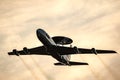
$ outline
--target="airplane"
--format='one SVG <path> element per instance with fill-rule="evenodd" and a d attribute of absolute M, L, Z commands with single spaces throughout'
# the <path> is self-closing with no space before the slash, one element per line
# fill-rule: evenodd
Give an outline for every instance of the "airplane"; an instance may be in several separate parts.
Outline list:
<path fill-rule="evenodd" d="M 74 65 L 88 65 L 88 63 L 82 62 L 78 62 L 70 61 L 71 56 L 70 58 L 70 56 L 73 54 L 96 54 L 94 55 L 101 54 L 112 53 L 116 53 L 116 51 L 112 50 L 101 50 L 93 48 L 92 49 L 82 48 L 77 48 L 76 46 L 72 47 L 71 42 L 72 44 L 73 40 L 67 37 L 61 36 L 57 36 L 51 37 L 42 29 L 37 29 L 36 32 L 36 34 L 38 38 L 43 44 L 43 46 L 41 46 L 29 49 L 26 47 L 23 48 L 23 50 L 18 51 L 15 49 L 14 48 L 12 52 L 8 52 L 8 55 L 17 55 L 15 56 L 24 55 L 47 55 L 51 56 L 59 62 L 53 64 L 56 65 L 65 65 L 69 66 Z M 67 45 L 70 44 L 70 47 L 65 46 L 63 45 Z"/>

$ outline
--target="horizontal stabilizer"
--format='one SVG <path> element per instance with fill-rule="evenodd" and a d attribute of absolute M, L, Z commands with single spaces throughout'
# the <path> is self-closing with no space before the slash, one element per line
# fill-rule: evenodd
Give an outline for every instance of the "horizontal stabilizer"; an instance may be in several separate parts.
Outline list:
<path fill-rule="evenodd" d="M 70 62 L 72 61 L 69 62 L 70 66 L 75 65 L 88 65 L 88 63 L 80 62 Z M 67 65 L 69 64 L 65 64 L 58 62 L 60 63 L 54 63 L 54 65 Z"/>

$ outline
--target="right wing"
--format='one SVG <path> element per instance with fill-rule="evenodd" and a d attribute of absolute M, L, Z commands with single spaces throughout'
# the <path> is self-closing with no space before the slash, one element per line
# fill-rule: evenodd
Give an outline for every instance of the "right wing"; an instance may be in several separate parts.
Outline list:
<path fill-rule="evenodd" d="M 69 47 L 57 46 L 56 48 L 59 54 L 60 53 L 62 55 L 77 54 L 75 53 L 80 54 L 105 54 L 109 53 L 107 54 L 112 53 L 116 53 L 116 51 L 110 50 L 101 50 L 93 48 L 92 49 L 80 48 L 75 47 L 73 48 Z"/>
<path fill-rule="evenodd" d="M 84 54 L 85 53 L 96 53 L 100 54 L 107 53 L 116 53 L 116 51 L 110 50 L 104 50 L 96 49 L 94 48 L 90 49 L 78 48 L 79 51 Z"/>
<path fill-rule="evenodd" d="M 32 54 L 41 55 L 49 55 L 47 52 L 45 47 L 43 46 L 39 46 L 41 47 L 30 48 L 32 49 L 23 48 L 23 50 L 18 51 L 14 49 L 13 52 L 8 52 L 9 55 L 18 55 L 16 56 L 23 55 L 34 55 Z"/>

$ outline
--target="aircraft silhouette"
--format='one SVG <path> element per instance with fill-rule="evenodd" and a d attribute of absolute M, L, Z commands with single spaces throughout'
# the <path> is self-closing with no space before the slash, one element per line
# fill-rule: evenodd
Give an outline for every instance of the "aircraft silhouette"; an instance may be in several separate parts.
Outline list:
<path fill-rule="evenodd" d="M 14 48 L 12 52 L 8 52 L 8 55 L 18 55 L 16 56 L 23 55 L 47 55 L 51 56 L 57 60 L 58 61 L 59 61 L 58 63 L 54 63 L 54 65 L 69 65 L 67 66 L 76 65 L 88 65 L 88 63 L 80 62 L 76 62 L 70 61 L 70 55 L 75 54 L 97 54 L 95 55 L 99 54 L 114 53 L 116 53 L 116 51 L 110 50 L 98 50 L 97 48 L 97 50 L 94 48 L 90 49 L 82 48 L 72 47 L 73 46 L 68 47 L 62 46 L 64 45 L 71 44 L 73 42 L 72 39 L 68 38 L 69 37 L 59 36 L 51 37 L 42 29 L 37 29 L 36 32 L 38 38 L 43 44 L 43 46 L 33 48 L 29 49 L 26 47 L 23 48 L 23 50 L 18 51 L 15 49 Z"/>

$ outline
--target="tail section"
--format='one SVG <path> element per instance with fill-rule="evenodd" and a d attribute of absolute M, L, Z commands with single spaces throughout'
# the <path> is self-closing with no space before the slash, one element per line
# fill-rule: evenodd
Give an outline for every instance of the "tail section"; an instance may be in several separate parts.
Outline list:
<path fill-rule="evenodd" d="M 60 65 L 58 66 L 62 65 L 66 65 L 70 66 L 75 65 L 88 65 L 88 63 L 81 62 L 77 62 L 69 61 L 69 64 L 71 65 L 66 64 L 63 64 L 59 62 L 60 63 L 54 63 L 54 65 Z"/>

